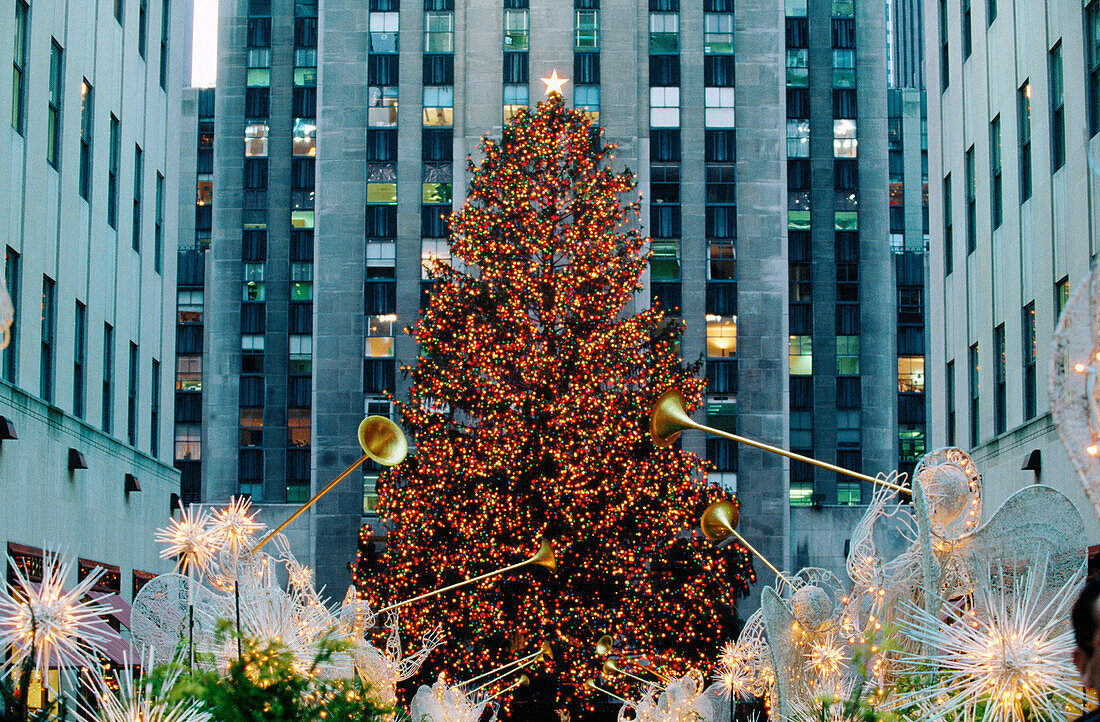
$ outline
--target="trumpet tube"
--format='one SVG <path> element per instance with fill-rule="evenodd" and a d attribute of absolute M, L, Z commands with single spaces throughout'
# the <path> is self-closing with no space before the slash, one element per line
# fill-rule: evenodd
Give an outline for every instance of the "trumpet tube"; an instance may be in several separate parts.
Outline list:
<path fill-rule="evenodd" d="M 540 649 L 539 651 L 533 653 L 499 666 L 465 681 L 460 683 L 460 686 L 464 686 L 490 675 L 504 670 L 513 666 L 535 658 L 541 655 L 544 652 Z"/>
<path fill-rule="evenodd" d="M 646 685 L 652 684 L 652 680 L 647 680 L 631 673 L 617 666 L 611 658 L 603 664 L 603 671 L 606 673 L 617 673 Z"/>
<path fill-rule="evenodd" d="M 525 687 L 529 685 L 530 681 L 528 676 L 524 674 L 514 683 L 504 688 L 492 695 L 493 698 L 498 697 L 514 689 L 522 686 Z"/>
<path fill-rule="evenodd" d="M 540 551 L 533 557 L 518 563 L 496 570 L 438 589 L 430 591 L 412 598 L 391 604 L 376 611 L 375 614 L 381 614 L 470 584 L 517 569 L 530 564 L 535 564 L 556 571 L 556 562 L 548 542 L 543 540 Z"/>
<path fill-rule="evenodd" d="M 349 467 L 325 487 L 300 507 L 288 518 L 261 540 L 251 551 L 256 553 L 284 529 L 329 492 L 369 458 L 365 453 L 361 458 Z"/>
<path fill-rule="evenodd" d="M 521 664 L 513 669 L 507 671 L 469 691 L 466 695 L 471 695 L 481 690 L 494 684 L 504 678 L 538 661 L 537 659 L 532 659 L 522 664 Z"/>
<path fill-rule="evenodd" d="M 666 684 L 671 683 L 674 679 L 653 668 L 643 665 L 635 659 L 628 656 L 624 656 L 618 661 L 627 662 L 633 665 L 644 673 L 648 673 L 653 675 Z"/>
<path fill-rule="evenodd" d="M 911 489 L 787 450 L 782 448 L 710 427 L 693 421 L 687 414 L 680 393 L 674 390 L 663 393 L 654 407 L 650 421 L 650 435 L 654 444 L 660 447 L 666 447 L 672 444 L 682 431 L 689 428 L 701 431 L 791 459 L 800 461 L 844 475 L 874 484 L 884 486 L 900 493 L 911 494 Z"/>
<path fill-rule="evenodd" d="M 585 686 L 588 688 L 606 695 L 618 701 L 630 706 L 634 706 L 634 703 L 608 690 L 602 688 L 595 684 L 595 680 L 590 678 L 586 681 Z"/>

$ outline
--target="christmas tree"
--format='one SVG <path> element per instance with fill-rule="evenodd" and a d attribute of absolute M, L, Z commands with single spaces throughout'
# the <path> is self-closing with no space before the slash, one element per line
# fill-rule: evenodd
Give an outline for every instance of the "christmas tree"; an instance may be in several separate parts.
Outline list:
<path fill-rule="evenodd" d="M 678 388 L 693 409 L 702 401 L 703 383 L 678 357 L 682 325 L 655 308 L 627 316 L 647 263 L 646 238 L 629 225 L 641 206 L 619 200 L 636 186 L 632 174 L 607 168 L 612 149 L 582 113 L 565 108 L 561 94 L 553 93 L 534 113 L 522 112 L 504 128 L 501 141 L 483 140 L 481 165 L 471 163 L 467 203 L 451 218 L 452 263 L 435 262 L 432 296 L 413 332 L 421 348 L 407 401 L 399 404 L 404 424 L 416 440 L 415 454 L 379 479 L 380 513 L 394 524 L 385 553 L 360 584 L 374 602 L 399 600 L 529 558 L 543 537 L 551 541 L 559 563 L 556 575 L 534 565 L 507 577 L 491 579 L 402 610 L 411 634 L 441 622 L 450 638 L 439 659 L 458 680 L 536 650 L 546 640 L 556 652 L 551 669 L 535 668 L 533 688 L 557 689 L 559 699 L 600 669 L 592 648 L 601 635 L 611 632 L 618 644 L 675 670 L 712 665 L 719 643 L 730 635 L 736 601 L 753 578 L 747 555 L 739 548 L 716 549 L 694 532 L 702 508 L 722 495 L 705 481 L 705 464 L 691 453 L 654 447 L 647 435 L 648 412 L 663 390 Z"/>

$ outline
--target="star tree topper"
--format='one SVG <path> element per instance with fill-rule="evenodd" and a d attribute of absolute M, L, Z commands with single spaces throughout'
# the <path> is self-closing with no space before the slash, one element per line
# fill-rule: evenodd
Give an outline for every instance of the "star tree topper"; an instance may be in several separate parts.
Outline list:
<path fill-rule="evenodd" d="M 546 95 L 548 96 L 552 93 L 556 92 L 562 95 L 562 87 L 568 80 L 567 78 L 559 77 L 555 68 L 550 77 L 540 79 L 546 86 Z"/>

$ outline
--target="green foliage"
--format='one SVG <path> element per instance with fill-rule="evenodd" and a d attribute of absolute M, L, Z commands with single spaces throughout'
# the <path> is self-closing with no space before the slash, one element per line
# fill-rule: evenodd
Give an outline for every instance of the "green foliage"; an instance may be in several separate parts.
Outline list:
<path fill-rule="evenodd" d="M 347 648 L 347 643 L 327 638 L 318 644 L 316 655 L 308 671 L 299 669 L 290 650 L 279 642 L 260 643 L 243 638 L 241 656 L 230 661 L 227 669 L 220 672 L 198 671 L 182 676 L 170 695 L 177 699 L 195 699 L 220 722 L 306 722 L 340 720 L 359 722 L 383 721 L 392 710 L 379 704 L 373 690 L 358 679 L 326 680 L 317 676 L 318 669 Z"/>

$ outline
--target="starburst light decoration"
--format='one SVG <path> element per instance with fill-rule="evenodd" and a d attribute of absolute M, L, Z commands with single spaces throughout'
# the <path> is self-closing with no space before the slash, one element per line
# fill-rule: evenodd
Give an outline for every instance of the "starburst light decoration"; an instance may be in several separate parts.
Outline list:
<path fill-rule="evenodd" d="M 177 558 L 177 567 L 189 576 L 194 572 L 204 573 L 215 558 L 220 547 L 218 538 L 211 533 L 209 511 L 201 510 L 195 504 L 180 509 L 180 519 L 171 518 L 168 526 L 157 530 L 155 540 L 165 545 L 160 552 L 161 559 Z"/>
<path fill-rule="evenodd" d="M 103 672 L 98 665 L 90 667 L 85 679 L 92 693 L 91 697 L 76 695 L 75 722 L 210 722 L 212 716 L 201 709 L 201 703 L 188 698 L 172 700 L 168 692 L 175 687 L 184 669 L 182 664 L 171 665 L 163 677 L 155 681 L 146 674 L 145 670 L 153 670 L 155 658 L 150 653 L 141 659 L 141 672 L 128 665 L 112 674 Z"/>
<path fill-rule="evenodd" d="M 899 708 L 912 704 L 920 708 L 960 711 L 964 718 L 992 722 L 1021 722 L 1032 719 L 1062 719 L 1068 707 L 1080 699 L 1077 677 L 1071 658 L 1075 643 L 1067 619 L 1083 576 L 1083 570 L 1056 590 L 1046 588 L 1045 560 L 1040 559 L 1017 575 L 1003 568 L 992 568 L 975 595 L 974 608 L 967 610 L 943 601 L 935 614 L 914 605 L 902 622 L 901 633 L 927 645 L 931 653 L 907 653 L 900 662 L 913 674 L 929 676 L 931 683 L 897 696 L 892 703 Z"/>
<path fill-rule="evenodd" d="M 235 556 L 250 548 L 255 535 L 264 528 L 263 524 L 255 519 L 255 515 L 251 511 L 251 504 L 248 498 L 242 496 L 233 499 L 227 507 L 217 509 L 213 512 L 208 532 L 214 544 L 223 548 L 230 554 Z"/>
<path fill-rule="evenodd" d="M 8 564 L 16 579 L 15 585 L 8 581 L 0 593 L 0 649 L 10 650 L 0 669 L 1 674 L 10 674 L 29 659 L 46 685 L 54 684 L 44 672 L 51 667 L 72 668 L 97 666 L 96 654 L 106 639 L 100 617 L 110 611 L 105 607 L 85 599 L 105 570 L 98 569 L 90 573 L 69 591 L 65 591 L 65 581 L 73 575 L 73 559 L 63 559 L 48 553 L 44 559 L 41 583 L 31 583 L 15 560 L 8 558 Z"/>

